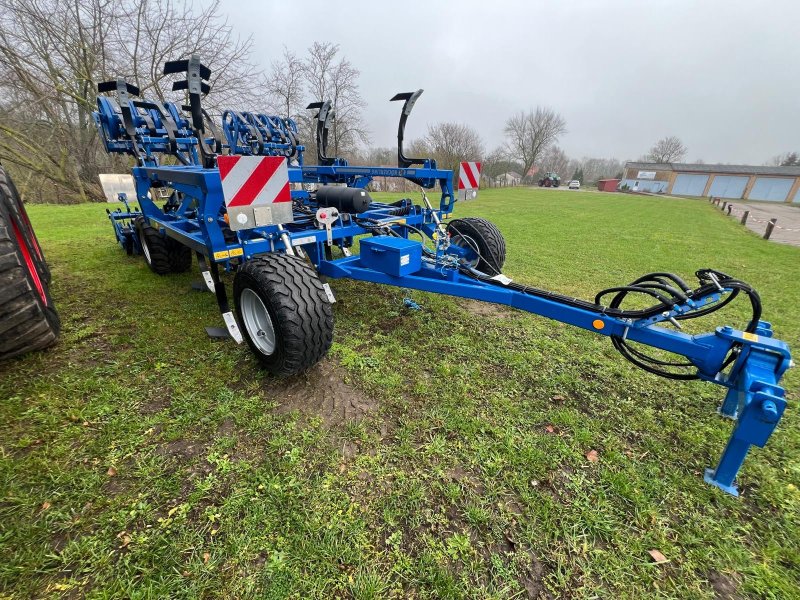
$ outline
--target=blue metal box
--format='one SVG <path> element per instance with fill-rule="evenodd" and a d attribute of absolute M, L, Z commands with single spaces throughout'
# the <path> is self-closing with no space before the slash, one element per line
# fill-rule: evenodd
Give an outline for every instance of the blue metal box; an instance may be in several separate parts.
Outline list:
<path fill-rule="evenodd" d="M 422 248 L 419 242 L 392 236 L 377 236 L 370 238 L 364 238 L 360 240 L 360 261 L 363 266 L 380 272 L 399 277 L 416 273 L 421 269 L 421 260 Z"/>

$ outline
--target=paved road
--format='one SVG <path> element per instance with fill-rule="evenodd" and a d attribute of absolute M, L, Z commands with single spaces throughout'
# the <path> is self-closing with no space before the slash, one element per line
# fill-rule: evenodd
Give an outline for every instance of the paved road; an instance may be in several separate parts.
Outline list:
<path fill-rule="evenodd" d="M 732 218 L 740 219 L 744 211 L 749 210 L 750 214 L 746 224 L 748 228 L 760 235 L 764 234 L 768 221 L 773 218 L 777 218 L 776 226 L 770 237 L 770 241 L 798 246 L 800 246 L 800 206 L 765 202 L 740 202 L 733 202 Z"/>

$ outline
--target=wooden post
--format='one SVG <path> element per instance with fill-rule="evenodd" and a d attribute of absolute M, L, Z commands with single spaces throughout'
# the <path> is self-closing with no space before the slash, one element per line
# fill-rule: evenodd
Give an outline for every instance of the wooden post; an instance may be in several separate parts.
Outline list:
<path fill-rule="evenodd" d="M 770 237 L 777 220 L 777 218 L 772 218 L 768 223 L 763 238 L 767 240 L 771 238 Z"/>
<path fill-rule="evenodd" d="M 732 205 L 730 202 L 727 206 L 727 213 L 730 217 L 731 213 Z"/>
<path fill-rule="evenodd" d="M 725 202 L 723 202 L 721 209 L 723 211 L 725 211 L 727 204 L 728 204 L 727 201 Z"/>
<path fill-rule="evenodd" d="M 741 219 L 741 223 L 742 225 L 746 225 L 750 212 L 748 209 L 747 211 L 745 211 Z"/>

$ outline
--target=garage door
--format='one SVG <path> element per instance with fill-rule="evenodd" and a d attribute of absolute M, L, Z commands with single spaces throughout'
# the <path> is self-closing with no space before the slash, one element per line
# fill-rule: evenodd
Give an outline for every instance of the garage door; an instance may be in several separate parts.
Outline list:
<path fill-rule="evenodd" d="M 671 193 L 676 195 L 695 196 L 702 196 L 709 177 L 708 175 L 697 175 L 681 174 L 676 177 Z"/>
<path fill-rule="evenodd" d="M 717 175 L 710 186 L 709 195 L 715 197 L 737 199 L 742 197 L 749 178 L 746 176 L 721 176 Z"/>
<path fill-rule="evenodd" d="M 769 177 L 759 177 L 756 181 L 747 199 L 755 200 L 778 201 L 785 201 L 790 190 L 794 182 L 794 179 L 777 178 Z"/>

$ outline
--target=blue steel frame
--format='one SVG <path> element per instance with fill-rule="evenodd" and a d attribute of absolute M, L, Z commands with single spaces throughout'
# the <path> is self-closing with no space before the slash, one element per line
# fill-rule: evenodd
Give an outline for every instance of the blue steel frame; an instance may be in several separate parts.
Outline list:
<path fill-rule="evenodd" d="M 735 478 L 751 446 L 763 447 L 778 423 L 786 407 L 785 393 L 778 383 L 792 361 L 787 343 L 772 338 L 771 324 L 761 321 L 756 335 L 723 327 L 707 334 L 692 335 L 659 326 L 659 322 L 719 300 L 724 291 L 690 305 L 679 305 L 659 317 L 638 321 L 622 319 L 480 281 L 461 274 L 457 269 L 440 264 L 423 262 L 420 271 L 400 278 L 362 266 L 359 255 L 327 260 L 325 252 L 326 230 L 317 228 L 311 215 L 296 211 L 294 223 L 286 223 L 282 232 L 277 225 L 238 232 L 238 242 L 226 244 L 222 231 L 224 225 L 224 202 L 218 170 L 195 167 L 138 167 L 133 169 L 139 203 L 150 224 L 196 251 L 230 269 L 232 259 L 247 260 L 261 254 L 286 251 L 282 233 L 287 234 L 292 246 L 304 249 L 321 274 L 333 278 L 347 278 L 502 304 L 559 321 L 602 335 L 620 337 L 686 357 L 695 366 L 701 379 L 729 389 L 719 412 L 737 421 L 729 441 L 716 468 L 707 470 L 704 480 L 736 496 Z M 433 213 L 445 220 L 453 209 L 452 172 L 447 170 L 358 167 L 289 167 L 290 181 L 297 183 L 342 183 L 363 188 L 373 176 L 406 177 L 431 188 L 438 183 L 442 193 L 438 210 L 410 204 L 407 216 L 393 216 L 394 205 L 373 203 L 368 211 L 358 216 L 391 226 L 398 235 L 409 237 L 408 223 L 432 236 L 436 228 Z M 165 213 L 147 196 L 154 184 L 164 184 L 185 195 L 179 209 Z M 334 244 L 341 245 L 370 232 L 343 215 L 331 230 Z M 728 372 L 722 372 L 725 359 L 736 343 L 741 344 L 740 355 Z M 309 198 L 306 191 L 294 190 L 292 198 L 304 202 Z"/>
<path fill-rule="evenodd" d="M 696 367 L 700 379 L 728 388 L 720 413 L 736 421 L 730 439 L 716 467 L 707 470 L 704 480 L 733 495 L 739 495 L 734 480 L 751 446 L 764 446 L 786 409 L 785 393 L 778 383 L 792 361 L 787 343 L 772 338 L 771 325 L 763 320 L 754 334 L 723 327 L 711 333 L 692 335 L 659 326 L 660 322 L 720 300 L 730 289 L 723 289 L 702 299 L 680 304 L 657 317 L 638 320 L 618 318 L 593 310 L 505 287 L 502 282 L 488 282 L 463 275 L 453 262 L 437 252 L 435 260 L 422 261 L 417 272 L 398 277 L 367 267 L 357 254 L 334 259 L 324 250 L 329 234 L 316 224 L 309 192 L 299 188 L 290 192 L 295 203 L 294 222 L 239 231 L 227 241 L 223 232 L 227 227 L 223 193 L 218 169 L 197 167 L 196 138 L 182 137 L 176 142 L 193 164 L 177 166 L 158 166 L 152 153 L 164 151 L 161 130 L 142 126 L 136 137 L 146 150 L 138 155 L 142 165 L 132 169 L 140 211 L 116 211 L 109 214 L 121 245 L 127 235 L 135 235 L 130 221 L 142 214 L 151 226 L 230 271 L 236 264 L 267 253 L 288 251 L 286 244 L 303 249 L 322 275 L 332 278 L 346 278 L 502 304 L 562 322 L 602 335 L 616 336 L 684 356 Z M 390 227 L 399 236 L 409 238 L 409 225 L 434 239 L 438 221 L 448 218 L 454 207 L 453 171 L 437 169 L 434 161 L 426 160 L 419 167 L 397 168 L 350 166 L 339 160 L 328 166 L 289 165 L 289 181 L 294 184 L 341 184 L 364 189 L 375 176 L 405 178 L 429 190 L 438 186 L 441 193 L 438 209 L 406 202 L 403 206 L 375 202 L 357 218 Z M 115 141 L 125 136 L 112 116 L 114 105 L 100 102 L 99 109 L 112 112 L 94 116 L 108 151 L 133 153 L 128 145 Z M 331 229 L 332 243 L 343 248 L 351 246 L 355 237 L 372 233 L 347 214 L 341 214 Z M 179 193 L 161 209 L 150 195 L 163 186 Z M 166 106 L 183 133 L 187 130 L 175 106 Z M 741 347 L 735 363 L 726 369 L 725 361 L 734 346 Z M 461 258 L 469 252 L 452 245 L 446 251 L 452 257 Z M 157 112 L 145 104 L 155 126 L 159 125 Z"/>

